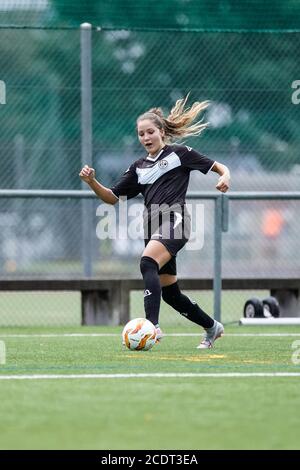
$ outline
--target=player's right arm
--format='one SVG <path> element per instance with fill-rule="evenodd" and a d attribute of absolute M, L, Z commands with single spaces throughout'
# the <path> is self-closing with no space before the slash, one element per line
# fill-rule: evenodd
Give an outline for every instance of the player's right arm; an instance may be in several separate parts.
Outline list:
<path fill-rule="evenodd" d="M 95 177 L 95 170 L 87 165 L 85 165 L 82 169 L 79 174 L 80 178 L 90 186 L 90 187 L 101 200 L 106 203 L 114 205 L 118 202 L 118 198 L 114 195 L 111 189 L 105 187 L 98 182 Z"/>

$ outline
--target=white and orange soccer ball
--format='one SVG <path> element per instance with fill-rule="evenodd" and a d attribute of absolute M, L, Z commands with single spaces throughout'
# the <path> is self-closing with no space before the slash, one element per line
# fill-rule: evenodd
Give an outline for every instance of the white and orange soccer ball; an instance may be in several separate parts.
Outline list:
<path fill-rule="evenodd" d="M 145 351 L 151 349 L 154 345 L 156 341 L 156 330 L 154 325 L 148 320 L 144 318 L 137 318 L 128 322 L 125 326 L 123 330 L 122 335 L 123 344 L 127 346 L 128 349 L 133 350 L 143 350 Z"/>

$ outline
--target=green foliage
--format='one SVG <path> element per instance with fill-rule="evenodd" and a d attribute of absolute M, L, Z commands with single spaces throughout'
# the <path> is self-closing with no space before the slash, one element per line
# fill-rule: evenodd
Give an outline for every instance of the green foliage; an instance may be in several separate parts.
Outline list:
<path fill-rule="evenodd" d="M 93 58 L 93 127 L 95 164 L 101 167 L 104 156 L 123 155 L 133 159 L 141 151 L 136 139 L 135 124 L 138 115 L 153 106 L 162 106 L 167 112 L 177 99 L 191 91 L 190 101 L 209 99 L 213 103 L 207 115 L 212 124 L 204 135 L 191 141 L 192 145 L 213 157 L 221 159 L 236 155 L 241 160 L 250 156 L 258 161 L 268 170 L 288 170 L 299 161 L 299 107 L 291 102 L 292 82 L 298 78 L 298 59 L 300 47 L 300 34 L 208 33 L 166 32 L 97 31 L 92 32 Z M 76 188 L 80 186 L 78 172 L 81 162 L 80 32 L 78 28 L 70 31 L 54 30 L 1 30 L 0 78 L 7 84 L 7 104 L 1 107 L 1 130 L 0 159 L 6 162 L 5 171 L 0 174 L 0 186 L 5 187 L 18 187 L 20 179 L 14 170 L 17 157 L 21 154 L 27 170 L 22 182 L 26 187 Z M 285 2 L 252 2 L 248 4 L 235 1 L 216 1 L 188 2 L 181 0 L 142 3 L 130 0 L 105 3 L 91 0 L 85 3 L 53 0 L 52 15 L 41 14 L 45 25 L 72 25 L 76 27 L 83 21 L 90 21 L 95 25 L 138 27 L 229 27 L 293 27 L 299 4 L 292 0 Z M 116 179 L 126 164 L 114 159 L 112 166 Z M 15 12 L 15 23 L 22 22 L 23 12 Z M 273 15 L 265 15 L 272 8 Z"/>
<path fill-rule="evenodd" d="M 82 22 L 89 21 L 97 25 L 113 27 L 142 28 L 223 28 L 254 29 L 299 28 L 300 8 L 298 0 L 288 0 L 284 2 L 280 0 L 255 0 L 251 2 L 242 2 L 238 0 L 204 0 L 200 1 L 178 0 L 130 0 L 111 0 L 107 2 L 100 2 L 96 0 L 88 0 L 83 3 L 69 0 L 52 0 L 53 5 L 59 16 L 59 20 L 69 23 L 79 24 Z"/>

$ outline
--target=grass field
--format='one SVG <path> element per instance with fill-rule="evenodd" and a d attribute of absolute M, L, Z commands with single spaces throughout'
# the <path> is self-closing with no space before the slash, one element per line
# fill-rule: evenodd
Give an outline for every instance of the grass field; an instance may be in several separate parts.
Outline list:
<path fill-rule="evenodd" d="M 80 292 L 1 292 L 0 301 L 0 326 L 80 326 L 81 322 L 81 301 Z M 222 291 L 222 320 L 226 323 L 234 321 L 238 321 L 243 314 L 243 307 L 247 299 L 257 296 L 262 299 L 270 294 L 266 291 Z M 186 328 L 188 322 L 164 302 L 162 300 L 160 314 L 161 320 L 164 325 L 171 326 L 182 326 Z M 213 311 L 213 291 L 185 291 L 191 298 L 198 302 L 203 309 L 211 315 Z M 132 291 L 130 299 L 131 307 L 131 318 L 144 316 L 144 301 L 142 291 Z"/>
<path fill-rule="evenodd" d="M 120 335 L 122 327 L 44 328 L 0 328 L 0 339 L 6 346 L 6 363 L 0 365 L 0 449 L 300 449 L 299 411 L 300 405 L 300 365 L 292 362 L 293 343 L 300 340 L 300 329 L 295 327 L 249 327 L 227 326 L 225 336 L 216 342 L 214 350 L 199 350 L 195 348 L 199 342 L 198 328 L 188 327 L 165 328 L 166 337 L 149 352 L 133 352 L 122 349 Z M 276 376 L 275 373 L 296 374 Z"/>

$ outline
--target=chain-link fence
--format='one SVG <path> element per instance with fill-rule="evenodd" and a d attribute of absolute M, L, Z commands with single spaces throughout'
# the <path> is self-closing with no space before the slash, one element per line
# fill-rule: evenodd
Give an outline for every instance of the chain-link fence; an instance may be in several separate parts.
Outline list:
<path fill-rule="evenodd" d="M 300 34 L 206 33 L 103 31 L 94 30 L 92 39 L 93 151 L 94 163 L 104 183 L 110 185 L 131 161 L 142 153 L 134 131 L 137 115 L 154 106 L 162 106 L 167 112 L 175 101 L 190 92 L 190 102 L 207 99 L 212 102 L 206 116 L 210 123 L 210 129 L 200 137 L 189 140 L 192 145 L 210 156 L 228 164 L 232 171 L 256 176 L 243 180 L 243 189 L 252 190 L 263 181 L 271 189 L 290 189 L 290 183 L 280 177 L 273 179 L 271 188 L 268 180 L 271 172 L 294 174 L 298 172 L 300 139 L 298 130 L 299 114 L 297 84 Z M 79 188 L 78 169 L 80 165 L 81 124 L 80 119 L 80 32 L 76 30 L 33 30 L 1 29 L 0 79 L 6 84 L 6 104 L 1 106 L 1 161 L 6 163 L 0 175 L 1 188 Z M 239 183 L 233 179 L 234 190 Z"/>
<path fill-rule="evenodd" d="M 229 166 L 232 174 L 232 190 L 299 190 L 300 158 L 298 70 L 299 33 L 221 33 L 157 32 L 93 29 L 92 34 L 92 72 L 93 162 L 99 180 L 108 187 L 117 180 L 130 163 L 142 155 L 136 136 L 135 124 L 137 116 L 153 106 L 162 106 L 167 112 L 175 101 L 190 92 L 190 102 L 209 99 L 212 103 L 205 117 L 210 123 L 210 127 L 203 136 L 185 141 L 199 151 Z M 80 30 L 1 29 L 0 79 L 5 88 L 5 104 L 1 104 L 0 187 L 7 189 L 79 189 L 81 184 L 78 175 L 81 165 L 81 109 Z M 81 228 L 82 206 L 80 201 L 0 199 L 0 276 L 19 278 L 39 275 L 66 276 L 83 276 L 82 252 L 85 248 Z M 299 263 L 294 254 L 299 252 L 299 202 L 230 202 L 229 232 L 223 235 L 223 276 L 299 276 Z M 143 240 L 98 239 L 97 235 L 100 219 L 96 212 L 99 201 L 90 202 L 92 217 L 90 232 L 93 275 L 139 275 L 138 259 L 143 247 Z M 203 219 L 199 225 L 204 241 L 203 248 L 198 251 L 183 250 L 178 257 L 179 276 L 211 277 L 213 273 L 213 202 L 199 201 L 203 206 Z M 24 308 L 25 302 L 20 294 L 18 308 L 11 295 L 1 294 L 2 310 L 1 322 L 8 325 L 17 310 Z M 205 177 L 193 171 L 189 190 L 215 190 L 216 176 L 212 174 Z M 229 320 L 241 313 L 236 299 L 230 296 L 222 313 Z M 68 323 L 74 312 L 73 297 L 69 308 L 63 309 L 60 318 Z M 33 306 L 32 311 L 44 311 L 51 301 L 41 298 L 40 308 Z M 137 313 L 141 308 L 135 293 L 132 298 L 132 310 Z"/>

